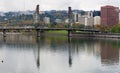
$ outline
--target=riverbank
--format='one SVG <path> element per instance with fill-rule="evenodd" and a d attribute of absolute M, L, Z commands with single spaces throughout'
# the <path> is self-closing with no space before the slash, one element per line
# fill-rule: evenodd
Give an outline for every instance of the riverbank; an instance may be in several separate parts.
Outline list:
<path fill-rule="evenodd" d="M 71 34 L 71 37 L 89 37 L 102 38 L 120 38 L 120 33 L 79 33 L 75 32 Z"/>
<path fill-rule="evenodd" d="M 120 33 L 107 33 L 103 32 L 105 33 L 99 32 L 71 32 L 70 35 L 70 37 L 84 37 L 97 38 L 120 38 Z M 51 36 L 49 35 L 54 36 L 68 36 L 68 31 L 64 30 L 57 30 L 55 31 L 48 31 L 40 32 L 40 35 L 48 35 Z M 38 33 L 35 31 L 31 31 L 27 32 L 23 31 L 25 32 L 22 31 L 20 32 L 7 32 L 7 34 L 24 34 L 35 35 Z M 2 32 L 1 34 L 3 34 Z"/>

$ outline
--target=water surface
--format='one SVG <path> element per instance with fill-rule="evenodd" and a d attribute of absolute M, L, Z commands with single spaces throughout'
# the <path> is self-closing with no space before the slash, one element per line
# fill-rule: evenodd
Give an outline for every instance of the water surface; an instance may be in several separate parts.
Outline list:
<path fill-rule="evenodd" d="M 120 40 L 118 39 L 100 39 L 80 38 L 68 38 L 65 36 L 42 36 L 37 38 L 35 35 L 29 35 L 13 34 L 10 35 L 10 34 L 6 36 L 8 37 L 2 37 L 4 36 L 0 35 L 0 73 L 120 73 L 119 56 Z"/>

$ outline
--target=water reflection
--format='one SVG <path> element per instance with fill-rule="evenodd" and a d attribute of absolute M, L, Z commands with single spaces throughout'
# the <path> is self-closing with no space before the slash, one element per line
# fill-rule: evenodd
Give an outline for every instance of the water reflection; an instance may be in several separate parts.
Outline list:
<path fill-rule="evenodd" d="M 2 37 L 2 35 L 0 35 L 0 44 L 1 42 L 0 47 L 0 61 L 2 60 L 4 61 L 2 65 L 0 62 L 0 72 L 3 73 L 33 73 L 37 72 L 35 67 L 34 65 L 34 61 L 32 53 L 32 51 L 36 46 L 36 44 L 34 36 L 17 35 L 7 35 L 6 37 Z"/>
<path fill-rule="evenodd" d="M 114 46 L 113 47 L 113 42 L 115 41 L 111 42 L 112 41 L 106 42 L 107 41 L 101 43 L 101 60 L 102 64 L 107 65 L 111 65 L 120 63 L 119 62 L 119 48 L 118 48 Z"/>
<path fill-rule="evenodd" d="M 36 63 L 39 70 L 40 64 L 40 41 L 38 37 L 36 37 L 37 39 L 37 46 L 38 46 L 37 50 L 38 48 L 37 52 L 38 54 L 37 53 L 37 58 Z"/>
<path fill-rule="evenodd" d="M 71 38 L 69 36 L 68 41 L 68 48 L 69 58 L 69 62 L 68 60 L 69 64 L 70 68 L 72 65 L 72 59 L 71 46 Z"/>
<path fill-rule="evenodd" d="M 120 40 L 115 40 L 99 39 L 81 38 L 70 38 L 63 36 L 45 36 L 37 37 L 33 35 L 6 35 L 8 36 L 4 38 L 0 36 L 0 59 L 4 60 L 3 64 L 0 64 L 0 71 L 3 73 L 46 73 L 113 73 L 118 72 L 120 71 L 119 66 L 120 68 L 119 61 L 119 56 Z"/>

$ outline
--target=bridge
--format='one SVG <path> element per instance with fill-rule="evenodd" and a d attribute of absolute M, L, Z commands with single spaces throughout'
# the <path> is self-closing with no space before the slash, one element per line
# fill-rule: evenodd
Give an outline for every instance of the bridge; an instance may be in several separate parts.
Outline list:
<path fill-rule="evenodd" d="M 39 36 L 41 31 L 46 31 L 53 30 L 51 31 L 60 30 L 64 30 L 68 31 L 68 36 L 70 36 L 71 32 L 74 31 L 78 31 L 91 32 L 101 32 L 99 30 L 95 29 L 87 29 L 73 28 L 38 28 L 28 27 L 30 28 L 26 27 L 13 27 L 15 28 L 11 27 L 3 27 L 5 28 L 0 28 L 0 31 L 2 31 L 4 36 L 6 36 L 6 32 L 8 31 L 15 30 L 21 31 L 19 30 L 33 30 L 37 31 L 37 36 Z"/>

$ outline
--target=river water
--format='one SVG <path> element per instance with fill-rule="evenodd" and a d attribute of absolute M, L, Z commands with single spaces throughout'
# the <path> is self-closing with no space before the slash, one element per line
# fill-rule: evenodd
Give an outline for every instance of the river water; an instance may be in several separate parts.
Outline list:
<path fill-rule="evenodd" d="M 10 34 L 5 37 L 4 38 L 1 34 L 0 37 L 0 73 L 120 73 L 119 54 L 120 44 L 120 40 L 118 39 L 102 39 L 82 38 L 68 38 L 65 36 L 45 36 L 37 37 L 34 35 L 29 35 L 13 34 L 10 35 Z"/>

